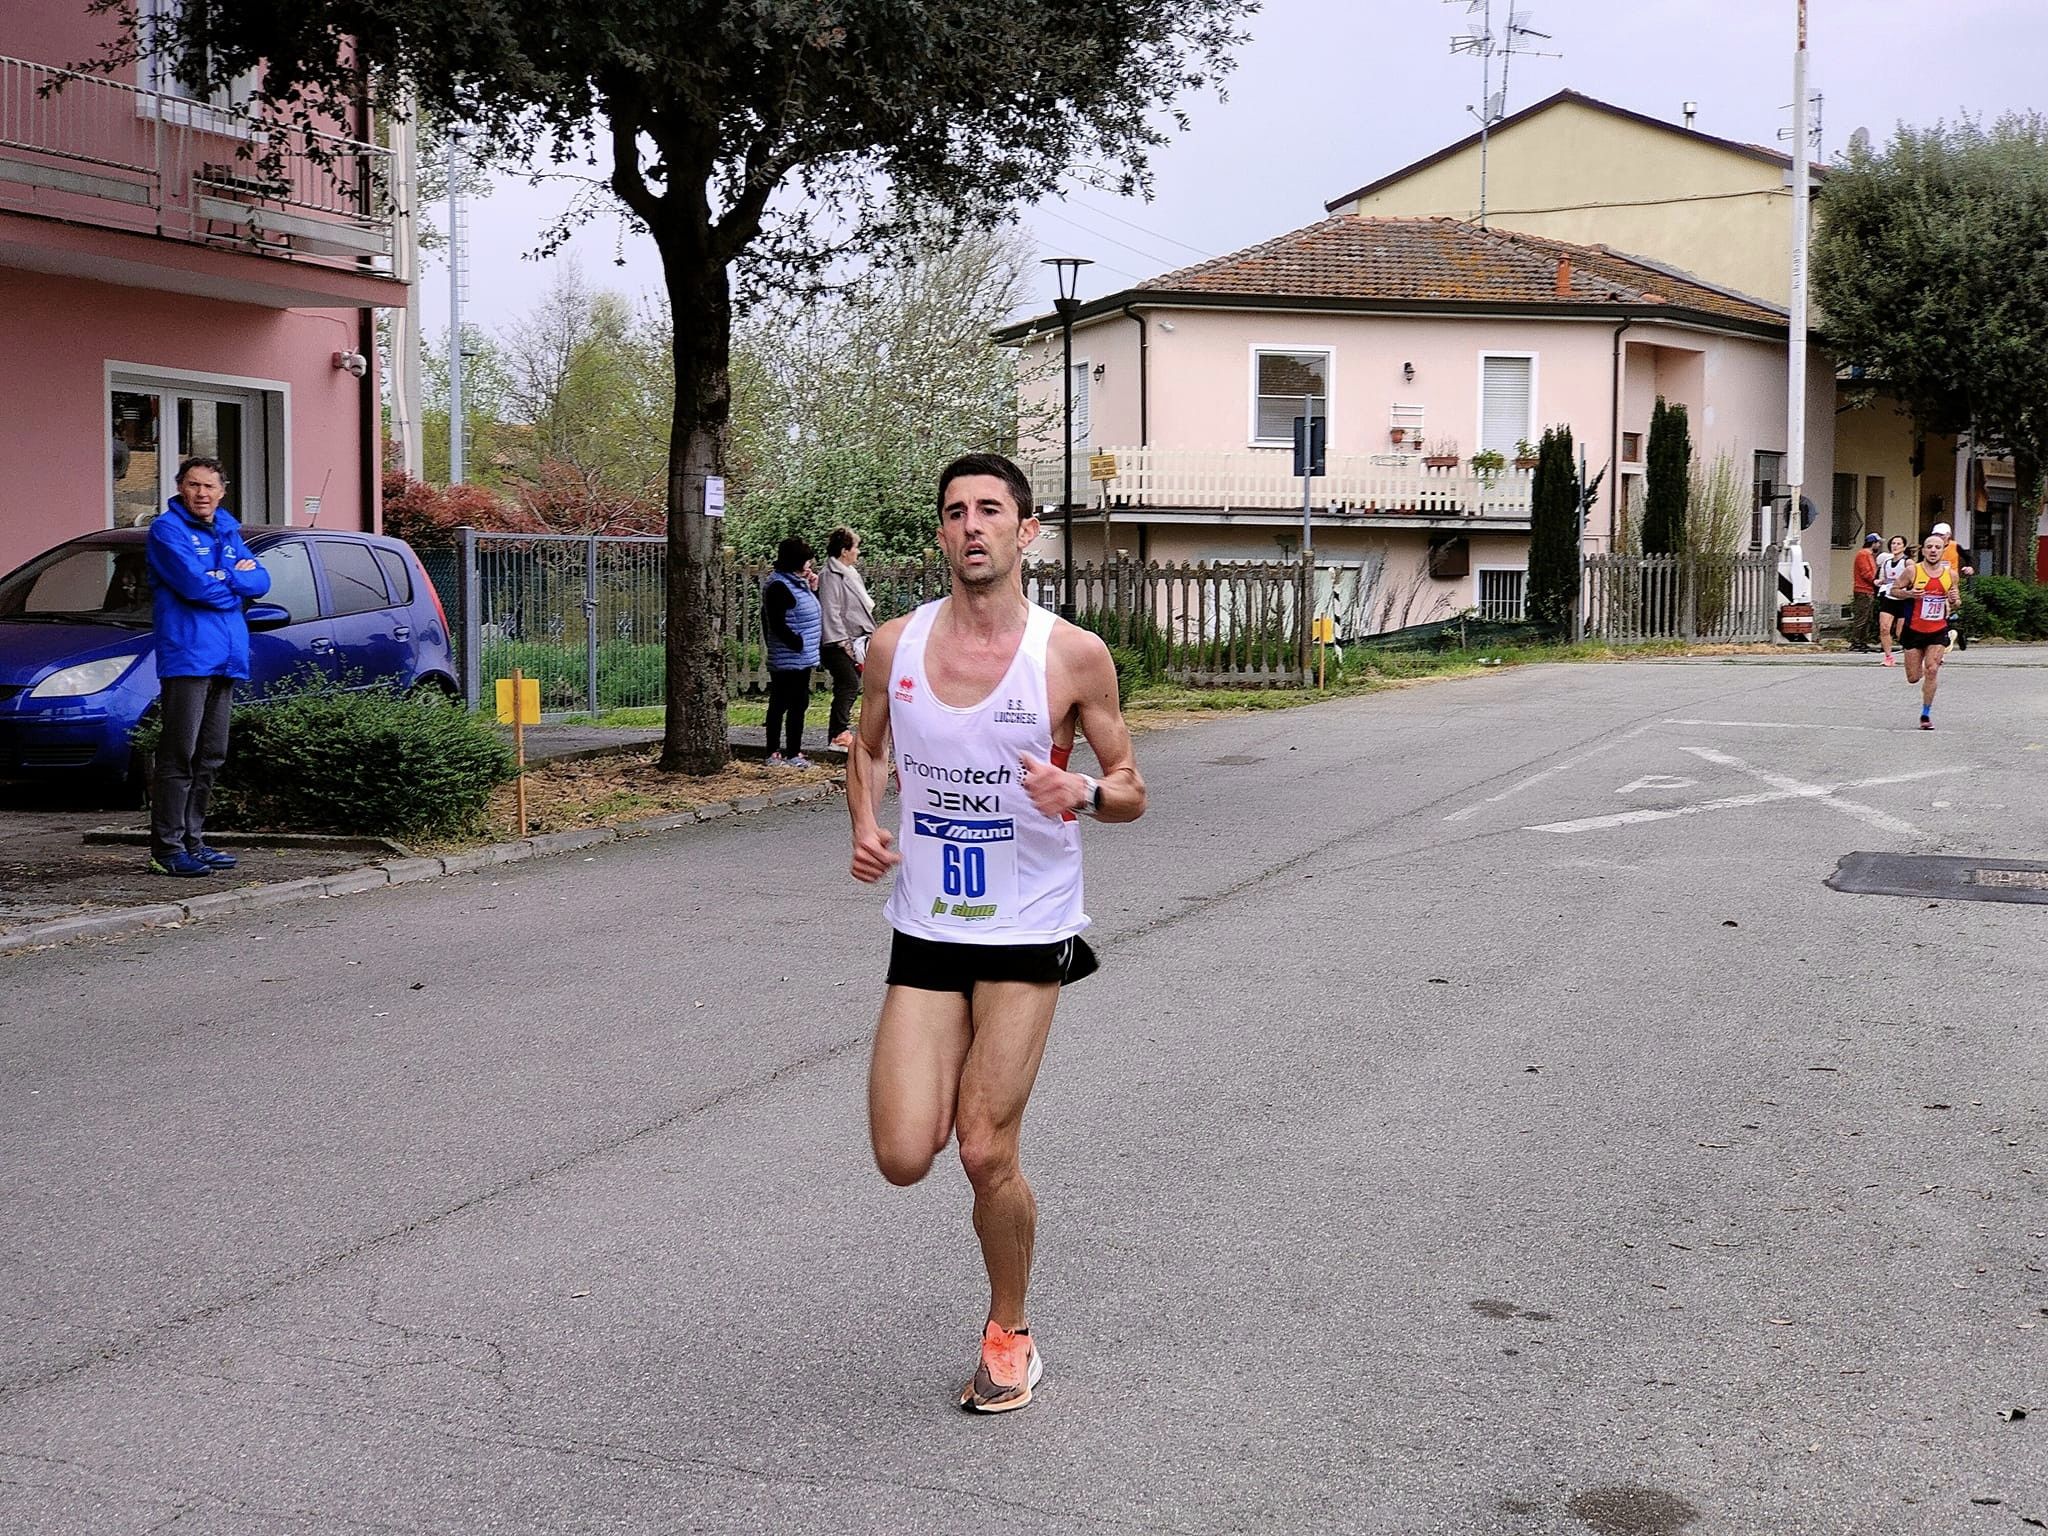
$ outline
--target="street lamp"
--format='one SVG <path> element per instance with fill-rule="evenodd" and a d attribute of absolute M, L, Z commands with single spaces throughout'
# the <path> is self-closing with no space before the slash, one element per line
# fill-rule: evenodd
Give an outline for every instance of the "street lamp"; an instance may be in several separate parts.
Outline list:
<path fill-rule="evenodd" d="M 1044 259 L 1043 264 L 1055 266 L 1058 288 L 1055 309 L 1060 318 L 1063 336 L 1064 462 L 1062 509 L 1063 533 L 1063 597 L 1059 609 L 1061 616 L 1071 621 L 1075 614 L 1072 562 L 1073 454 L 1073 379 L 1072 346 L 1073 323 L 1080 304 L 1076 296 L 1079 268 L 1092 263 L 1091 259 L 1068 256 Z"/>

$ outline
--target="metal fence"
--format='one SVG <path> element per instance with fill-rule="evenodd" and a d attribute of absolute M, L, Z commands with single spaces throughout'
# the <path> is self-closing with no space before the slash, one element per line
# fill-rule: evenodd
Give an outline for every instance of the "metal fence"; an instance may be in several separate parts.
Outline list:
<path fill-rule="evenodd" d="M 489 701 L 492 684 L 517 669 L 540 682 L 543 711 L 555 715 L 663 705 L 667 543 L 659 538 L 491 533 L 463 529 L 454 548 L 422 552 L 429 576 L 448 605 L 465 697 L 473 707 Z M 1074 567 L 1077 619 L 1113 644 L 1139 654 L 1148 673 L 1189 685 L 1296 686 L 1306 679 L 1309 640 L 1301 616 L 1313 608 L 1319 575 L 1312 561 L 1163 565 L 1123 561 Z M 728 698 L 764 694 L 769 680 L 759 601 L 771 567 L 764 563 L 726 562 L 715 581 Z M 949 591 L 947 567 L 932 558 L 870 566 L 863 572 L 880 622 Z M 1023 571 L 1027 591 L 1038 603 L 1057 608 L 1062 594 L 1062 566 L 1033 561 Z"/>
<path fill-rule="evenodd" d="M 1739 642 L 1770 640 L 1775 632 L 1779 597 L 1777 583 L 1779 548 L 1773 546 L 1762 551 L 1713 555 L 1590 554 L 1585 557 L 1582 601 L 1586 633 L 1614 641 L 1669 639 Z"/>

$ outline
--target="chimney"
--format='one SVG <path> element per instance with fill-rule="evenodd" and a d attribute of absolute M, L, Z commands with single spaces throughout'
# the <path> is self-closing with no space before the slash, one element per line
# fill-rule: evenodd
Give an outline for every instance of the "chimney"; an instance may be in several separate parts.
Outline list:
<path fill-rule="evenodd" d="M 1572 265 L 1569 257 L 1565 256 L 1558 259 L 1556 270 L 1555 291 L 1557 296 L 1562 298 L 1571 296 L 1572 286 Z"/>

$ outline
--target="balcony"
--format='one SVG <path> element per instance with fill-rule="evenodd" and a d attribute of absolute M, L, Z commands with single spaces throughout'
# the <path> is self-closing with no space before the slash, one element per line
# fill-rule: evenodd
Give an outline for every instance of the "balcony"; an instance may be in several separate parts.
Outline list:
<path fill-rule="evenodd" d="M 1116 460 L 1114 477 L 1091 482 L 1089 456 L 1076 452 L 1074 504 L 1118 514 L 1153 512 L 1181 514 L 1302 513 L 1302 480 L 1291 472 L 1291 456 L 1283 451 L 1106 447 L 1093 450 Z M 1533 471 L 1510 468 L 1491 474 L 1475 472 L 1464 461 L 1452 467 L 1430 468 L 1419 455 L 1329 455 L 1326 475 L 1311 480 L 1309 503 L 1318 516 L 1428 526 L 1485 524 L 1508 531 L 1529 527 Z M 1025 464 L 1039 505 L 1060 504 L 1063 459 L 1039 456 Z"/>
<path fill-rule="evenodd" d="M 388 275 L 392 268 L 391 153 L 374 145 L 263 121 L 180 97 L 0 55 L 0 210 L 361 273 Z"/>

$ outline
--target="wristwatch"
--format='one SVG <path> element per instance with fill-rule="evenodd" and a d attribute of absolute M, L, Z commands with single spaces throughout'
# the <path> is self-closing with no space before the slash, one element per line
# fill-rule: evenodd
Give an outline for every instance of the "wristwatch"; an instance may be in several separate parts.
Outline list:
<path fill-rule="evenodd" d="M 1100 782 L 1091 776 L 1084 774 L 1079 774 L 1085 787 L 1082 801 L 1074 807 L 1075 813 L 1096 816 L 1101 808 L 1102 791 Z"/>

